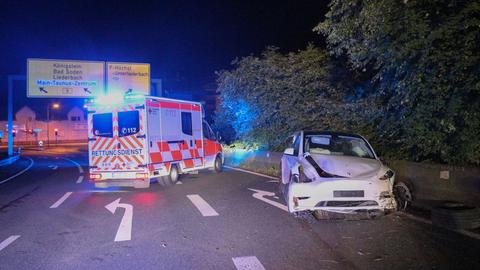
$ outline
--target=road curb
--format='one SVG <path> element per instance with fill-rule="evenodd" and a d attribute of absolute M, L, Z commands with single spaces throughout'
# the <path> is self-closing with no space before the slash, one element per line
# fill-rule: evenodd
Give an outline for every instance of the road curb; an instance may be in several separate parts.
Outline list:
<path fill-rule="evenodd" d="M 20 155 L 16 155 L 5 159 L 0 160 L 0 167 L 10 165 L 17 161 L 20 157 Z"/>

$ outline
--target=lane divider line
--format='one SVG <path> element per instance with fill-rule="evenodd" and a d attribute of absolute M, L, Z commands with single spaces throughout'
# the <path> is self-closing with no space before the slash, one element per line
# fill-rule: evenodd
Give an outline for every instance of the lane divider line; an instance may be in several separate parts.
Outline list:
<path fill-rule="evenodd" d="M 77 167 L 79 171 L 79 173 L 84 173 L 84 171 L 81 165 L 77 162 L 71 159 L 62 157 L 62 159 L 66 160 L 72 163 L 76 166 L 77 166 Z"/>
<path fill-rule="evenodd" d="M 219 215 L 204 199 L 197 194 L 189 194 L 191 195 L 187 195 L 187 197 L 194 205 L 200 212 L 203 216 L 217 216 Z"/>
<path fill-rule="evenodd" d="M 265 270 L 265 268 L 258 259 L 257 257 L 253 256 L 247 256 L 245 257 L 236 257 L 232 258 L 233 262 L 235 266 L 238 270 Z"/>
<path fill-rule="evenodd" d="M 224 165 L 223 167 L 234 170 L 251 174 L 267 178 L 275 180 L 279 181 L 278 180 L 278 178 L 276 177 L 271 176 L 255 172 L 250 171 L 235 167 L 231 167 L 231 166 Z"/>
<path fill-rule="evenodd" d="M 30 160 L 30 164 L 23 170 L 12 176 L 11 176 L 8 178 L 4 180 L 0 181 L 0 184 L 2 184 L 9 181 L 10 180 L 22 174 L 28 170 L 32 167 L 34 163 L 33 159 L 29 158 L 28 159 Z"/>
<path fill-rule="evenodd" d="M 56 208 L 60 206 L 73 192 L 66 192 L 63 196 L 52 205 L 51 204 L 50 208 Z"/>
<path fill-rule="evenodd" d="M 21 236 L 19 235 L 13 235 L 9 237 L 0 243 L 0 251 L 7 247 L 8 246 L 13 242 L 16 240 Z"/>
<path fill-rule="evenodd" d="M 85 176 L 81 175 L 79 176 L 78 177 L 76 183 L 78 184 L 82 183 L 82 182 L 84 178 L 84 177 Z"/>

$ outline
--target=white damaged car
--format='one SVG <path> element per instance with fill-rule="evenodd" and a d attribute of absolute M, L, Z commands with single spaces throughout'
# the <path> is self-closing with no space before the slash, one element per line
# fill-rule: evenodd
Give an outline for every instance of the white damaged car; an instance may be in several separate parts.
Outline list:
<path fill-rule="evenodd" d="M 359 135 L 324 131 L 301 131 L 294 134 L 291 138 L 291 145 L 284 152 L 281 162 L 280 190 L 287 204 L 290 213 L 320 210 L 342 213 L 350 213 L 360 210 L 390 212 L 396 210 L 396 203 L 393 193 L 393 188 L 395 173 L 388 167 L 383 165 L 366 139 Z"/>

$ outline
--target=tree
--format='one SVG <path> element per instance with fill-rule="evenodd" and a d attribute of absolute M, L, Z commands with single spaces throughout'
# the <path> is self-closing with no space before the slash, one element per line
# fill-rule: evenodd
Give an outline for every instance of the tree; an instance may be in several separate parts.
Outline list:
<path fill-rule="evenodd" d="M 221 109 L 216 113 L 215 125 L 227 140 L 241 139 L 250 142 L 258 143 L 272 149 L 278 149 L 292 132 L 301 129 L 341 130 L 345 131 L 352 130 L 361 123 L 360 118 L 365 119 L 365 115 L 373 113 L 374 106 L 366 106 L 363 99 L 348 103 L 344 101 L 352 94 L 352 84 L 351 74 L 328 55 L 325 51 L 311 45 L 304 50 L 282 54 L 277 48 L 269 47 L 259 57 L 249 56 L 233 62 L 234 70 L 218 72 L 218 88 L 221 98 Z"/>
<path fill-rule="evenodd" d="M 329 51 L 335 55 L 347 55 L 352 69 L 372 73 L 371 80 L 375 88 L 375 96 L 379 98 L 382 109 L 376 120 L 378 127 L 375 131 L 375 141 L 383 145 L 383 149 L 393 157 L 417 160 L 432 160 L 453 163 L 467 163 L 480 164 L 480 142 L 478 138 L 480 127 L 480 46 L 480 3 L 476 1 L 419 0 L 401 1 L 375 0 L 333 0 L 325 19 L 314 29 L 327 37 Z"/>

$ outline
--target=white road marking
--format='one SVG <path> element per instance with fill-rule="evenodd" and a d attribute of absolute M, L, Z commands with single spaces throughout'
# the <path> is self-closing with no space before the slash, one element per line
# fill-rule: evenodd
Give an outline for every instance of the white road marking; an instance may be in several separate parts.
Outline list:
<path fill-rule="evenodd" d="M 10 177 L 1 181 L 0 180 L 0 184 L 2 184 L 9 181 L 10 180 L 22 174 L 28 170 L 32 167 L 34 163 L 33 159 L 29 158 L 28 159 L 30 160 L 30 164 L 25 169 Z"/>
<path fill-rule="evenodd" d="M 76 184 L 82 183 L 82 182 L 84 178 L 84 177 L 85 176 L 82 175 L 78 176 L 76 183 L 78 183 Z"/>
<path fill-rule="evenodd" d="M 21 236 L 19 235 L 13 235 L 9 237 L 0 243 L 0 251 L 7 247 L 9 245 Z"/>
<path fill-rule="evenodd" d="M 265 270 L 264 266 L 263 266 L 256 256 L 248 256 L 246 257 L 236 257 L 232 258 L 233 262 L 235 266 L 238 270 Z"/>
<path fill-rule="evenodd" d="M 230 169 L 247 173 L 263 177 L 271 179 L 277 180 L 278 183 L 278 178 L 276 177 L 271 176 L 259 173 L 246 170 L 238 168 L 225 165 L 223 167 Z"/>
<path fill-rule="evenodd" d="M 59 167 L 57 166 L 52 166 L 51 168 L 54 170 L 55 170 Z"/>
<path fill-rule="evenodd" d="M 63 196 L 52 205 L 51 204 L 50 208 L 56 208 L 60 206 L 73 192 L 66 192 Z"/>
<path fill-rule="evenodd" d="M 188 198 L 195 206 L 201 213 L 204 216 L 217 216 L 219 215 L 204 199 L 197 194 L 190 194 L 192 195 L 187 195 Z"/>
<path fill-rule="evenodd" d="M 272 200 L 265 198 L 265 196 L 269 196 L 274 197 L 275 195 L 275 193 L 266 191 L 248 188 L 250 190 L 256 193 L 252 194 L 253 197 L 269 204 L 288 212 L 288 208 L 287 206 Z"/>
<path fill-rule="evenodd" d="M 131 235 L 133 215 L 133 206 L 129 204 L 121 203 L 120 202 L 120 198 L 118 198 L 118 199 L 107 205 L 104 207 L 108 210 L 113 214 L 114 214 L 117 208 L 124 208 L 125 210 L 118 229 L 115 238 L 114 242 L 121 241 L 126 241 L 131 240 Z"/>
<path fill-rule="evenodd" d="M 432 225 L 432 221 L 431 220 L 409 214 L 404 212 L 398 212 L 399 214 L 416 221 Z M 444 228 L 461 234 L 478 240 L 480 240 L 480 234 L 479 234 L 465 230 L 454 230 L 446 228 Z"/>
<path fill-rule="evenodd" d="M 128 193 L 131 191 L 127 190 L 86 190 L 82 191 L 77 191 L 80 193 Z"/>
<path fill-rule="evenodd" d="M 68 158 L 63 158 L 62 156 L 62 159 L 69 161 L 75 165 L 76 165 L 79 171 L 79 173 L 84 173 L 84 171 L 81 165 L 77 162 L 73 160 Z"/>
<path fill-rule="evenodd" d="M 177 181 L 176 185 L 177 183 L 177 185 L 182 184 L 184 183 L 180 181 Z"/>

